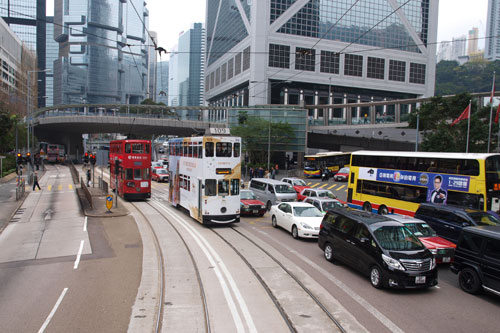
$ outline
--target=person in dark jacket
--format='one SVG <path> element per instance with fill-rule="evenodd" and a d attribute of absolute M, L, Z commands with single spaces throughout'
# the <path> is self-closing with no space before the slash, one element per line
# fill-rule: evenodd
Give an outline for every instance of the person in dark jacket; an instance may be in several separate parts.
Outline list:
<path fill-rule="evenodd" d="M 40 186 L 38 182 L 38 174 L 36 171 L 33 176 L 33 191 L 35 191 L 35 187 L 38 187 L 39 190 L 41 190 Z"/>

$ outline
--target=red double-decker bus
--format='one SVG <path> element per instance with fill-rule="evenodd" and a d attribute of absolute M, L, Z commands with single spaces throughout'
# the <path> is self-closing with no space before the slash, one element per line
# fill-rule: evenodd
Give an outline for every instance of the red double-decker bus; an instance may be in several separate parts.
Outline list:
<path fill-rule="evenodd" d="M 118 195 L 126 199 L 145 199 L 151 197 L 151 141 L 147 140 L 116 140 L 110 142 L 109 160 L 110 164 L 110 188 L 115 189 L 116 180 L 118 180 Z"/>

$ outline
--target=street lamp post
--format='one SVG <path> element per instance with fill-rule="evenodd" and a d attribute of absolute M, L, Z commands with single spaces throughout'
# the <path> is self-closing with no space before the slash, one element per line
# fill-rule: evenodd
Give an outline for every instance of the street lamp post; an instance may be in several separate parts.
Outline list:
<path fill-rule="evenodd" d="M 268 130 L 268 154 L 267 169 L 270 173 L 270 158 L 271 136 L 271 132 L 272 114 L 270 109 L 270 116 Z"/>

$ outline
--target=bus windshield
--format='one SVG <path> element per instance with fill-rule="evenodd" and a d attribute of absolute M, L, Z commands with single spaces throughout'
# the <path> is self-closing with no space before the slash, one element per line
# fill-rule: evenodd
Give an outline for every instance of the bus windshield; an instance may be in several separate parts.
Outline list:
<path fill-rule="evenodd" d="M 425 248 L 422 244 L 409 229 L 404 226 L 380 226 L 372 225 L 371 227 L 374 235 L 377 240 L 382 248 L 391 251 L 409 251 L 422 250 Z"/>

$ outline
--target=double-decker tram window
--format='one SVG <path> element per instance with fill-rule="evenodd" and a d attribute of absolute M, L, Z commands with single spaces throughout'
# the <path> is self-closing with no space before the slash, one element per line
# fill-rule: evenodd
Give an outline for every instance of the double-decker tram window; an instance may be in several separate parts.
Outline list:
<path fill-rule="evenodd" d="M 226 224 L 240 221 L 240 207 L 239 194 L 241 171 L 241 138 L 222 134 L 198 137 L 176 138 L 170 140 L 169 144 L 180 147 L 178 155 L 170 154 L 169 161 L 170 182 L 169 187 L 169 202 L 176 206 L 183 207 L 188 214 L 199 222 L 205 224 Z"/>
<path fill-rule="evenodd" d="M 129 180 L 133 180 L 134 176 L 133 178 L 133 169 L 126 169 L 126 178 L 124 179 Z"/>
<path fill-rule="evenodd" d="M 142 180 L 142 169 L 134 169 L 134 180 Z"/>

